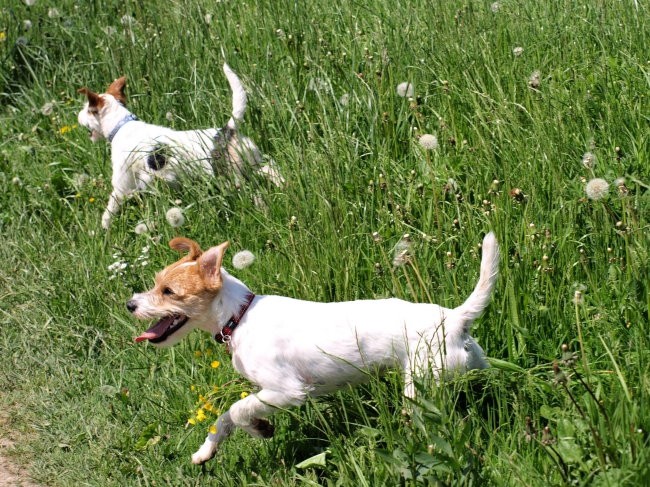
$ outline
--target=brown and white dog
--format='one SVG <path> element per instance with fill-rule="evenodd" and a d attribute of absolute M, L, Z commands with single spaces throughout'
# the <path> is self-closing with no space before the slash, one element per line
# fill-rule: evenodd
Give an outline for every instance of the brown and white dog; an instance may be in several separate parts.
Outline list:
<path fill-rule="evenodd" d="M 244 284 L 221 267 L 228 241 L 203 252 L 197 243 L 185 238 L 175 238 L 170 243 L 171 248 L 188 254 L 157 274 L 154 287 L 147 292 L 135 294 L 127 303 L 128 310 L 140 319 L 159 319 L 153 326 L 136 338 L 136 342 L 148 341 L 157 346 L 173 346 L 194 329 L 201 329 L 229 343 L 234 369 L 260 387 L 260 391 L 234 403 L 216 422 L 217 433 L 209 434 L 204 443 L 192 457 L 193 463 L 201 464 L 214 456 L 220 445 L 237 426 L 257 437 L 270 437 L 274 430 L 265 418 L 280 409 L 303 404 L 307 397 L 330 393 L 345 386 L 367 380 L 368 372 L 396 368 L 402 369 L 405 379 L 405 396 L 414 397 L 413 377 L 432 371 L 436 378 L 443 373 L 488 367 L 483 350 L 470 335 L 471 325 L 489 303 L 498 273 L 499 249 L 494 233 L 489 233 L 483 240 L 480 276 L 474 290 L 465 302 L 453 310 L 433 304 L 416 304 L 397 299 L 366 300 L 332 303 L 309 302 L 280 296 L 255 296 Z"/>
<path fill-rule="evenodd" d="M 237 124 L 243 119 L 248 98 L 240 80 L 228 65 L 224 64 L 223 69 L 232 90 L 232 116 L 223 129 L 210 129 L 179 131 L 143 122 L 127 109 L 125 92 L 126 78 L 122 77 L 112 82 L 104 93 L 98 94 L 84 87 L 78 91 L 87 96 L 87 102 L 78 115 L 79 124 L 90 130 L 90 137 L 93 143 L 105 137 L 111 145 L 112 175 L 112 190 L 107 207 L 102 218 L 102 226 L 107 230 L 113 216 L 117 213 L 124 199 L 133 192 L 144 189 L 154 178 L 159 177 L 171 182 L 177 180 L 181 173 L 197 171 L 209 175 L 214 175 L 216 171 L 231 171 L 236 178 L 244 177 L 250 166 L 266 176 L 275 184 L 279 186 L 283 181 L 273 162 L 264 165 L 260 151 L 251 139 L 240 134 L 237 130 Z"/>

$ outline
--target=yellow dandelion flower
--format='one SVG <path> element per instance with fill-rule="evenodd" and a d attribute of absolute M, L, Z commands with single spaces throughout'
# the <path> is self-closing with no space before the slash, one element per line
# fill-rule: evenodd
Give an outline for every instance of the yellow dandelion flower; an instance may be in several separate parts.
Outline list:
<path fill-rule="evenodd" d="M 201 394 L 199 394 L 198 401 L 201 402 L 205 402 L 206 400 L 205 396 L 204 396 Z"/>
<path fill-rule="evenodd" d="M 1 33 L 0 31 L 0 42 L 2 42 L 6 40 L 6 34 L 3 30 Z"/>
<path fill-rule="evenodd" d="M 210 348 L 206 349 L 205 354 L 206 356 L 210 356 L 212 354 L 212 350 L 213 349 Z"/>
<path fill-rule="evenodd" d="M 214 424 L 209 427 L 208 432 L 211 434 L 216 435 L 217 431 L 217 429 L 215 425 Z"/>
<path fill-rule="evenodd" d="M 187 423 L 191 425 L 195 425 L 196 423 L 196 419 L 194 417 L 190 417 L 187 421 Z"/>
<path fill-rule="evenodd" d="M 197 421 L 201 422 L 204 421 L 207 417 L 205 414 L 204 410 L 201 408 L 197 410 L 196 417 Z"/>
<path fill-rule="evenodd" d="M 206 411 L 211 412 L 213 411 L 213 404 L 209 402 L 206 402 L 203 406 L 203 407 Z"/>
<path fill-rule="evenodd" d="M 95 202 L 95 198 L 94 197 L 90 197 L 88 201 L 90 202 L 88 203 L 93 203 Z"/>
<path fill-rule="evenodd" d="M 194 353 L 194 355 L 197 359 L 198 358 L 202 356 L 202 352 L 200 350 L 196 350 Z"/>
<path fill-rule="evenodd" d="M 240 395 L 241 399 L 243 399 L 247 397 L 248 395 L 249 397 L 249 393 L 244 391 Z"/>
<path fill-rule="evenodd" d="M 212 388 L 212 392 L 215 393 L 219 391 L 219 386 L 215 385 L 213 385 Z"/>
<path fill-rule="evenodd" d="M 76 124 L 71 126 L 65 125 L 67 126 L 62 126 L 59 130 L 60 134 L 63 135 L 75 128 L 78 126 Z"/>
<path fill-rule="evenodd" d="M 193 393 L 196 389 L 196 386 L 192 384 L 191 386 L 190 384 L 190 389 Z"/>
<path fill-rule="evenodd" d="M 211 367 L 214 368 L 218 368 L 220 366 L 220 362 L 216 360 L 211 362 Z"/>

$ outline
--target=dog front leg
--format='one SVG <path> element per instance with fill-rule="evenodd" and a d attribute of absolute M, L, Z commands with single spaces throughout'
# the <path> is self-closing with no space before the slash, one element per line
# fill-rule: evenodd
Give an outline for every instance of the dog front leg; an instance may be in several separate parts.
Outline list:
<path fill-rule="evenodd" d="M 214 456 L 220 444 L 231 434 L 235 427 L 240 427 L 252 436 L 260 438 L 269 438 L 273 436 L 273 426 L 264 418 L 274 413 L 278 409 L 302 404 L 303 399 L 291 397 L 286 394 L 263 389 L 257 393 L 249 396 L 233 404 L 228 411 L 219 417 L 216 424 L 217 430 L 215 434 L 209 434 L 204 443 L 197 452 L 192 455 L 192 462 L 196 464 L 202 464 Z"/>
<path fill-rule="evenodd" d="M 102 226 L 106 231 L 109 227 L 113 215 L 117 213 L 121 205 L 124 195 L 114 190 L 110 195 L 106 210 L 104 212 L 102 218 Z"/>
<path fill-rule="evenodd" d="M 192 463 L 197 464 L 202 464 L 212 458 L 215 454 L 220 444 L 231 434 L 235 427 L 235 426 L 231 419 L 229 410 L 218 418 L 215 424 L 216 430 L 216 434 L 209 433 L 205 441 L 198 451 L 192 455 Z"/>

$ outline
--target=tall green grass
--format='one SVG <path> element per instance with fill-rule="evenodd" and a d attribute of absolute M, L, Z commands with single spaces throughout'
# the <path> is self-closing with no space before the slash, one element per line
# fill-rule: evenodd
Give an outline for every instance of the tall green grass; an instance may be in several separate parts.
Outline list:
<path fill-rule="evenodd" d="M 418 483 L 449 485 L 641 485 L 648 481 L 649 382 L 650 140 L 648 125 L 648 9 L 644 2 L 501 2 L 494 13 L 491 2 L 370 2 L 366 3 L 161 1 L 63 1 L 52 12 L 46 2 L 0 6 L 0 227 L 3 234 L 0 303 L 0 402 L 21 438 L 15 458 L 45 485 L 410 485 Z M 256 292 L 317 300 L 342 300 L 391 296 L 456 306 L 465 299 L 477 280 L 481 236 L 492 228 L 502 247 L 501 275 L 493 301 L 473 333 L 494 361 L 492 369 L 435 383 L 422 379 L 415 408 L 404 402 L 396 373 L 274 416 L 276 438 L 261 442 L 238 432 L 206 467 L 191 466 L 189 458 L 204 438 L 211 418 L 188 425 L 206 401 L 220 411 L 254 387 L 236 376 L 223 349 L 198 332 L 173 349 L 161 351 L 131 343 L 143 325 L 130 318 L 123 305 L 133 291 L 149 287 L 155 272 L 177 258 L 165 242 L 181 233 L 208 246 L 230 239 L 232 252 L 246 248 L 258 256 L 252 267 L 235 273 Z M 142 120 L 181 129 L 224 125 L 230 114 L 230 94 L 221 70 L 224 56 L 249 89 L 249 107 L 243 128 L 280 167 L 288 183 L 279 189 L 255 180 L 236 190 L 227 177 L 192 181 L 177 190 L 160 185 L 130 200 L 107 233 L 98 224 L 110 190 L 110 162 L 107 144 L 92 145 L 75 119 L 84 99 L 75 91 L 83 85 L 99 91 L 118 75 L 127 74 L 129 105 Z M 596 177 L 609 181 L 609 194 L 599 201 L 586 198 L 585 183 Z M 394 268 L 392 251 L 407 232 L 411 241 L 410 262 Z M 178 230 L 167 225 L 164 214 L 173 205 L 183 208 L 187 222 Z M 436 134 L 440 147 L 427 153 L 417 142 L 423 133 Z M 396 95 L 397 84 L 413 82 L 416 96 L 410 101 Z M 107 269 L 116 259 L 130 264 L 120 276 Z M 141 236 L 133 232 L 139 222 L 150 222 L 154 230 Z M 586 151 L 596 156 L 593 169 L 581 164 Z M 539 87 L 529 83 L 538 70 Z"/>

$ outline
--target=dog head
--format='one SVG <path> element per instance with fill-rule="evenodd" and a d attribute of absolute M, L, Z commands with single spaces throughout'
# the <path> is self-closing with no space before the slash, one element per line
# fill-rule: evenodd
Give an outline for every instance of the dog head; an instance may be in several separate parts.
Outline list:
<path fill-rule="evenodd" d="M 187 238 L 178 237 L 171 240 L 169 244 L 171 248 L 188 254 L 156 275 L 154 287 L 147 292 L 134 294 L 127 304 L 127 309 L 136 317 L 142 319 L 158 319 L 155 324 L 135 339 L 136 343 L 147 340 L 157 346 L 170 346 L 176 344 L 192 330 L 198 328 L 211 332 L 215 318 L 213 315 L 212 304 L 222 287 L 221 265 L 225 251 L 229 244 L 227 241 L 204 252 L 197 243 Z"/>
<path fill-rule="evenodd" d="M 82 110 L 78 113 L 78 119 L 79 125 L 87 128 L 90 132 L 90 138 L 94 143 L 104 137 L 102 120 L 106 118 L 106 115 L 126 106 L 126 98 L 125 94 L 126 78 L 121 76 L 110 84 L 105 93 L 98 94 L 85 87 L 79 89 L 78 92 L 87 96 L 87 102 Z"/>

